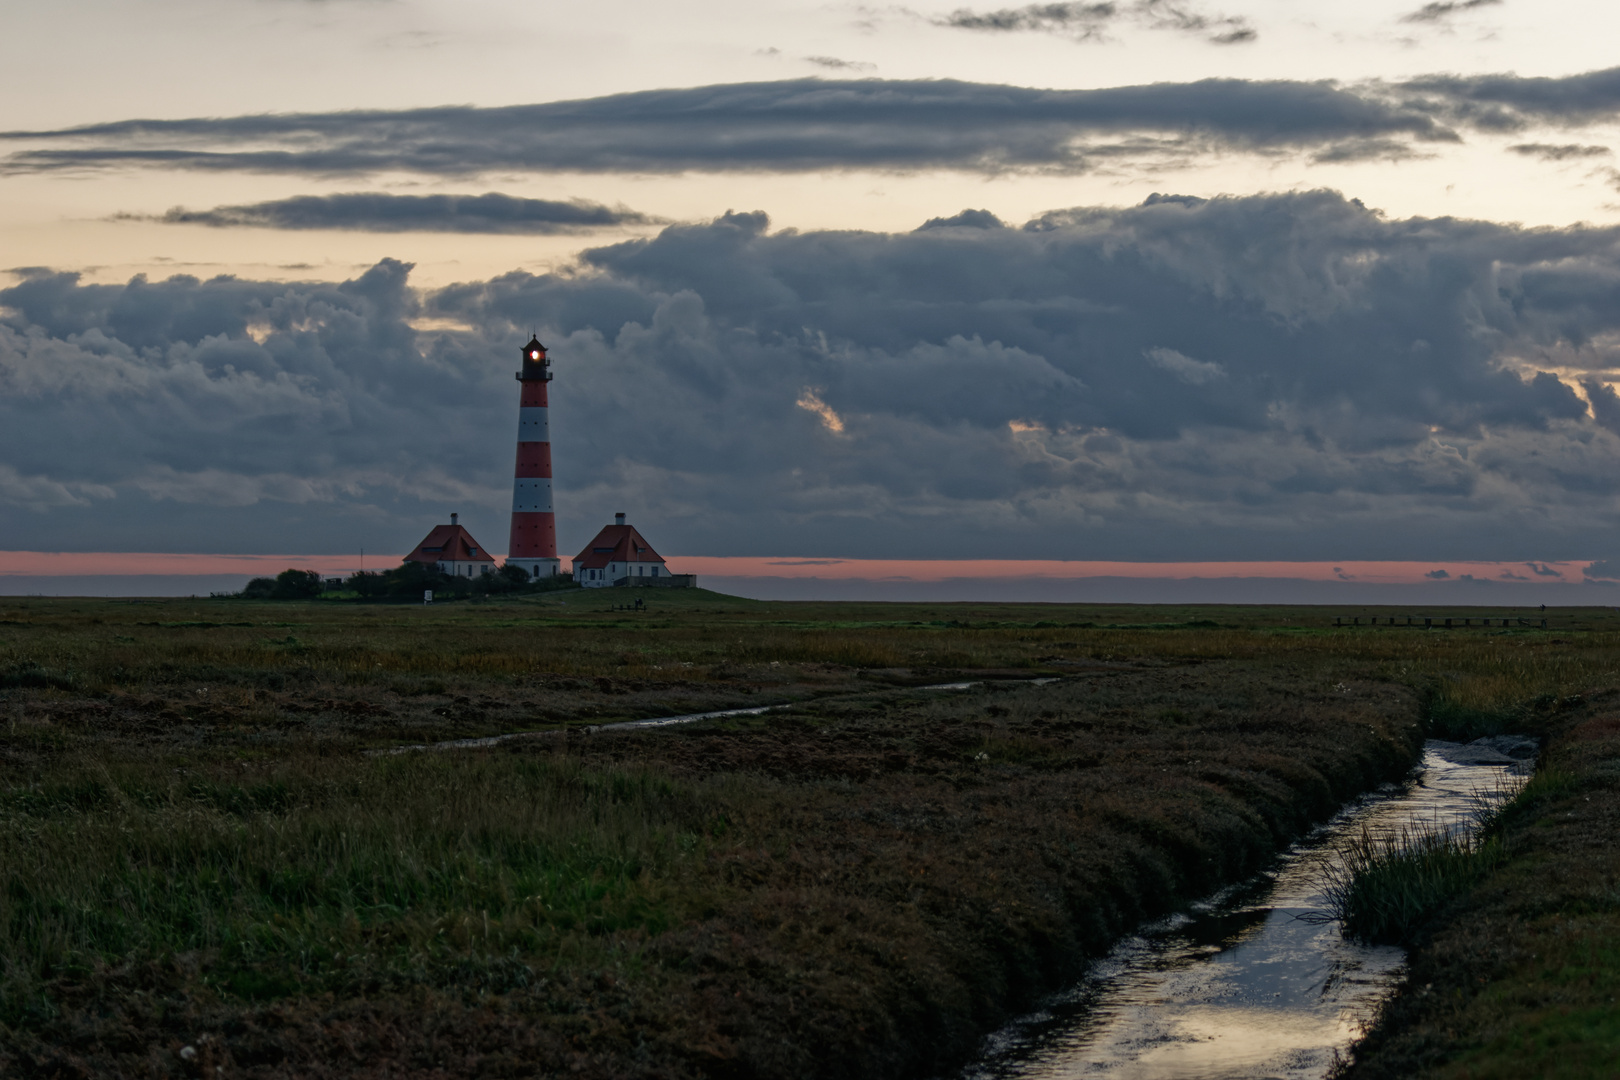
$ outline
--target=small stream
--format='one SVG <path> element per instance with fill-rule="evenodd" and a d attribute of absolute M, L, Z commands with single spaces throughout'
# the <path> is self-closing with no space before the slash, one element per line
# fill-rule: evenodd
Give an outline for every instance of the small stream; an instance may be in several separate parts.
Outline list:
<path fill-rule="evenodd" d="M 989 1038 L 979 1060 L 958 1075 L 959 1080 L 1051 1080 L 1098 1077 L 1138 1080 L 1318 1080 L 1364 1029 L 1403 973 L 1404 951 L 1395 946 L 1365 946 L 1343 939 L 1338 923 L 1319 919 L 1328 904 L 1320 892 L 1323 868 L 1345 840 L 1366 825 L 1377 834 L 1419 824 L 1471 829 L 1479 794 L 1511 792 L 1533 768 L 1533 760 L 1516 760 L 1491 749 L 1430 741 L 1414 779 L 1405 788 L 1393 785 L 1355 802 L 1282 855 L 1267 872 L 1123 941 L 1078 984 Z M 1515 754 L 1529 753 L 1529 740 L 1521 740 Z"/>
<path fill-rule="evenodd" d="M 795 704 L 814 704 L 817 698 L 806 702 L 794 702 L 616 722 L 596 725 L 581 725 L 573 729 L 584 734 L 654 728 L 739 716 L 752 716 L 793 708 Z M 493 736 L 458 739 L 421 744 L 412 744 L 367 751 L 366 756 L 388 756 L 425 751 L 437 751 L 486 748 L 517 740 L 527 740 L 552 734 L 559 729 L 554 728 L 546 730 L 518 732 Z M 913 687 L 899 692 L 963 691 L 981 685 L 973 680 Z M 1010 680 L 1035 686 L 1061 681 L 1052 677 Z M 818 700 L 835 701 L 848 695 Z"/>

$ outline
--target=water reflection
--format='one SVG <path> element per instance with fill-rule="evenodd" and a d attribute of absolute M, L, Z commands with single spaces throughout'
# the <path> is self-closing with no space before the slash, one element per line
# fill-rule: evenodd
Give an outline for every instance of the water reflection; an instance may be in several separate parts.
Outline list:
<path fill-rule="evenodd" d="M 1325 859 L 1333 858 L 1339 842 L 1365 825 L 1376 833 L 1422 823 L 1456 827 L 1473 819 L 1479 795 L 1516 782 L 1500 765 L 1455 764 L 1438 756 L 1436 743 L 1426 751 L 1421 771 L 1409 788 L 1390 788 L 1355 804 L 1284 855 L 1268 873 L 1122 943 L 1077 986 L 992 1037 L 981 1060 L 961 1074 L 964 1080 L 1106 1077 L 1136 1080 L 1318 1079 L 1357 1036 L 1399 979 L 1404 952 L 1393 946 L 1365 946 L 1343 940 L 1337 924 L 1309 918 L 1327 906 L 1319 888 Z"/>

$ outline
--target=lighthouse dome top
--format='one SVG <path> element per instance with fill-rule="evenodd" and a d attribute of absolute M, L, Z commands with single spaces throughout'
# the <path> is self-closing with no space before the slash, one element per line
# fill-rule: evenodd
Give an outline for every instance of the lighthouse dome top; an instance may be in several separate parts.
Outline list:
<path fill-rule="evenodd" d="M 549 359 L 544 345 L 539 342 L 537 336 L 532 336 L 530 341 L 523 347 L 521 355 L 521 369 L 517 374 L 518 380 L 526 382 L 548 382 L 552 378 L 549 368 Z"/>

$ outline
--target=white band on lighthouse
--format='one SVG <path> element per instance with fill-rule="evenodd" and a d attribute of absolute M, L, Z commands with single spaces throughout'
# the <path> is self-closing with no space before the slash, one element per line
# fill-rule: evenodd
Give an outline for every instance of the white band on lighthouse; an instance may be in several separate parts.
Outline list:
<path fill-rule="evenodd" d="M 549 442 L 547 407 L 520 407 L 520 420 L 518 438 L 518 442 Z"/>
<path fill-rule="evenodd" d="M 549 513 L 553 511 L 552 498 L 552 480 L 544 478 L 519 478 L 514 481 L 513 513 Z"/>

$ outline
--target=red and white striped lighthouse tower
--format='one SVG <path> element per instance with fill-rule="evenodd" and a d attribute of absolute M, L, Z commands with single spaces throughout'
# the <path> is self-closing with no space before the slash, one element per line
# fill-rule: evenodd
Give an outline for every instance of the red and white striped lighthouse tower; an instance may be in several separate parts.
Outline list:
<path fill-rule="evenodd" d="M 552 477 L 548 419 L 548 384 L 552 377 L 545 348 L 535 337 L 523 348 L 522 369 L 516 376 L 522 386 L 510 536 L 506 565 L 520 566 L 533 577 L 549 577 L 559 573 L 552 499 Z"/>

